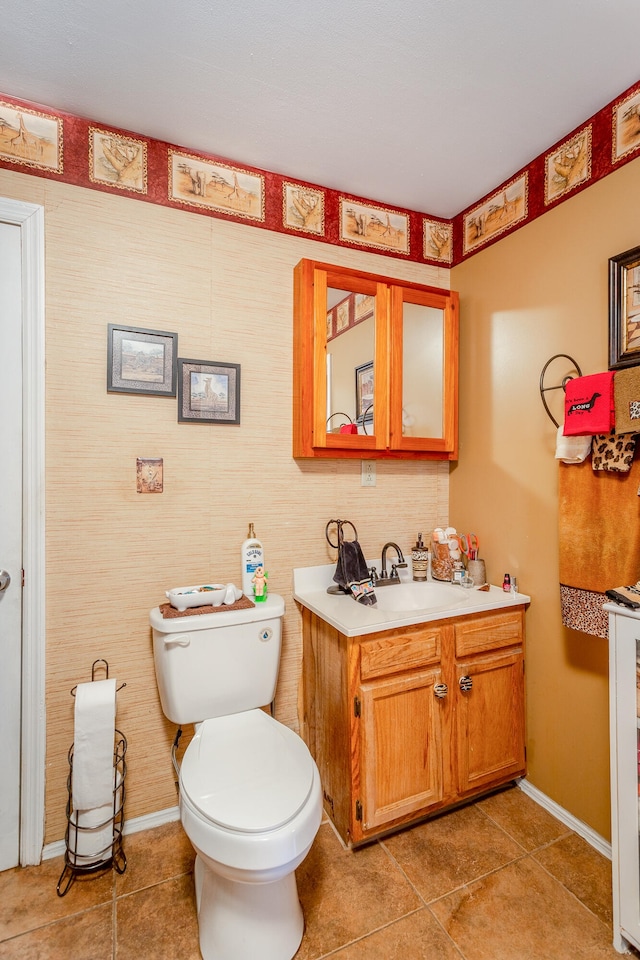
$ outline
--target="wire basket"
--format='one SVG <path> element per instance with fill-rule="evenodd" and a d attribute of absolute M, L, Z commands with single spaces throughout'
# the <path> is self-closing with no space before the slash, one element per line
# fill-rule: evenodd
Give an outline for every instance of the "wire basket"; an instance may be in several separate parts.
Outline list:
<path fill-rule="evenodd" d="M 114 743 L 114 778 L 113 801 L 110 809 L 108 804 L 95 810 L 75 811 L 72 806 L 72 781 L 74 744 L 68 752 L 69 771 L 67 782 L 68 797 L 66 808 L 67 827 L 65 833 L 65 865 L 57 885 L 58 896 L 64 896 L 78 875 L 101 871 L 111 866 L 121 875 L 126 871 L 126 858 L 122 845 L 124 815 L 127 741 L 123 733 L 116 729 Z"/>

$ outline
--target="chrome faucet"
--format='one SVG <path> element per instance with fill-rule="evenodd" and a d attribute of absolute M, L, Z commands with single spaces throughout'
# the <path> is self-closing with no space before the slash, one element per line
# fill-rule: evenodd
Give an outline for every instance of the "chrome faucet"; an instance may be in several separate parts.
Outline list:
<path fill-rule="evenodd" d="M 375 587 L 401 583 L 397 569 L 407 567 L 403 554 L 399 546 L 394 542 L 387 542 L 383 548 L 381 558 L 381 569 L 380 574 L 375 580 Z M 390 575 L 387 572 L 387 550 L 392 547 L 396 552 L 398 562 L 392 563 Z"/>

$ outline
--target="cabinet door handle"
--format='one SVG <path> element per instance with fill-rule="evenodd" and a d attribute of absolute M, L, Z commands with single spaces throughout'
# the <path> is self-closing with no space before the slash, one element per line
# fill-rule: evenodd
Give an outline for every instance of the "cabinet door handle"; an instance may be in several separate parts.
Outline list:
<path fill-rule="evenodd" d="M 471 677 L 467 675 L 463 675 L 459 680 L 459 686 L 461 691 L 467 691 L 471 690 L 473 685 L 473 681 Z"/>
<path fill-rule="evenodd" d="M 446 683 L 438 683 L 434 685 L 434 695 L 439 698 L 442 699 L 446 697 L 448 693 L 448 687 Z"/>

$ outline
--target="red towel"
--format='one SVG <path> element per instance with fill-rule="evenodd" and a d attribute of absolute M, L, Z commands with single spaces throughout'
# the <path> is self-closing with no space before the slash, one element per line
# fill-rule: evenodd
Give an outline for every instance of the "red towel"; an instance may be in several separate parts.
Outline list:
<path fill-rule="evenodd" d="M 565 390 L 565 407 L 564 436 L 592 435 L 610 432 L 614 426 L 614 371 L 609 371 L 592 375 L 570 379 L 567 383 Z"/>

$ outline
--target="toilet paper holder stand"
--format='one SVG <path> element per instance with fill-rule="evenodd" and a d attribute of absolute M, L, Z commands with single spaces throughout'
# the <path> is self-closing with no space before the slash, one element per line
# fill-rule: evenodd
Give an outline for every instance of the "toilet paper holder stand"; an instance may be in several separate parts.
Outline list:
<path fill-rule="evenodd" d="M 110 866 L 120 874 L 125 873 L 127 862 L 122 845 L 124 814 L 127 740 L 123 733 L 115 727 L 114 746 L 114 783 L 112 808 L 108 816 L 96 818 L 89 815 L 94 811 L 77 811 L 73 810 L 72 793 L 73 759 L 74 745 L 70 747 L 68 754 L 69 771 L 67 779 L 67 791 L 65 843 L 65 863 L 56 888 L 58 896 L 63 897 L 68 891 L 78 875 L 102 872 Z M 102 658 L 92 663 L 91 680 L 95 682 L 98 673 L 104 671 L 106 680 L 109 676 L 109 663 Z M 124 682 L 115 689 L 117 693 L 126 686 Z M 76 695 L 77 684 L 70 691 L 72 696 Z"/>

